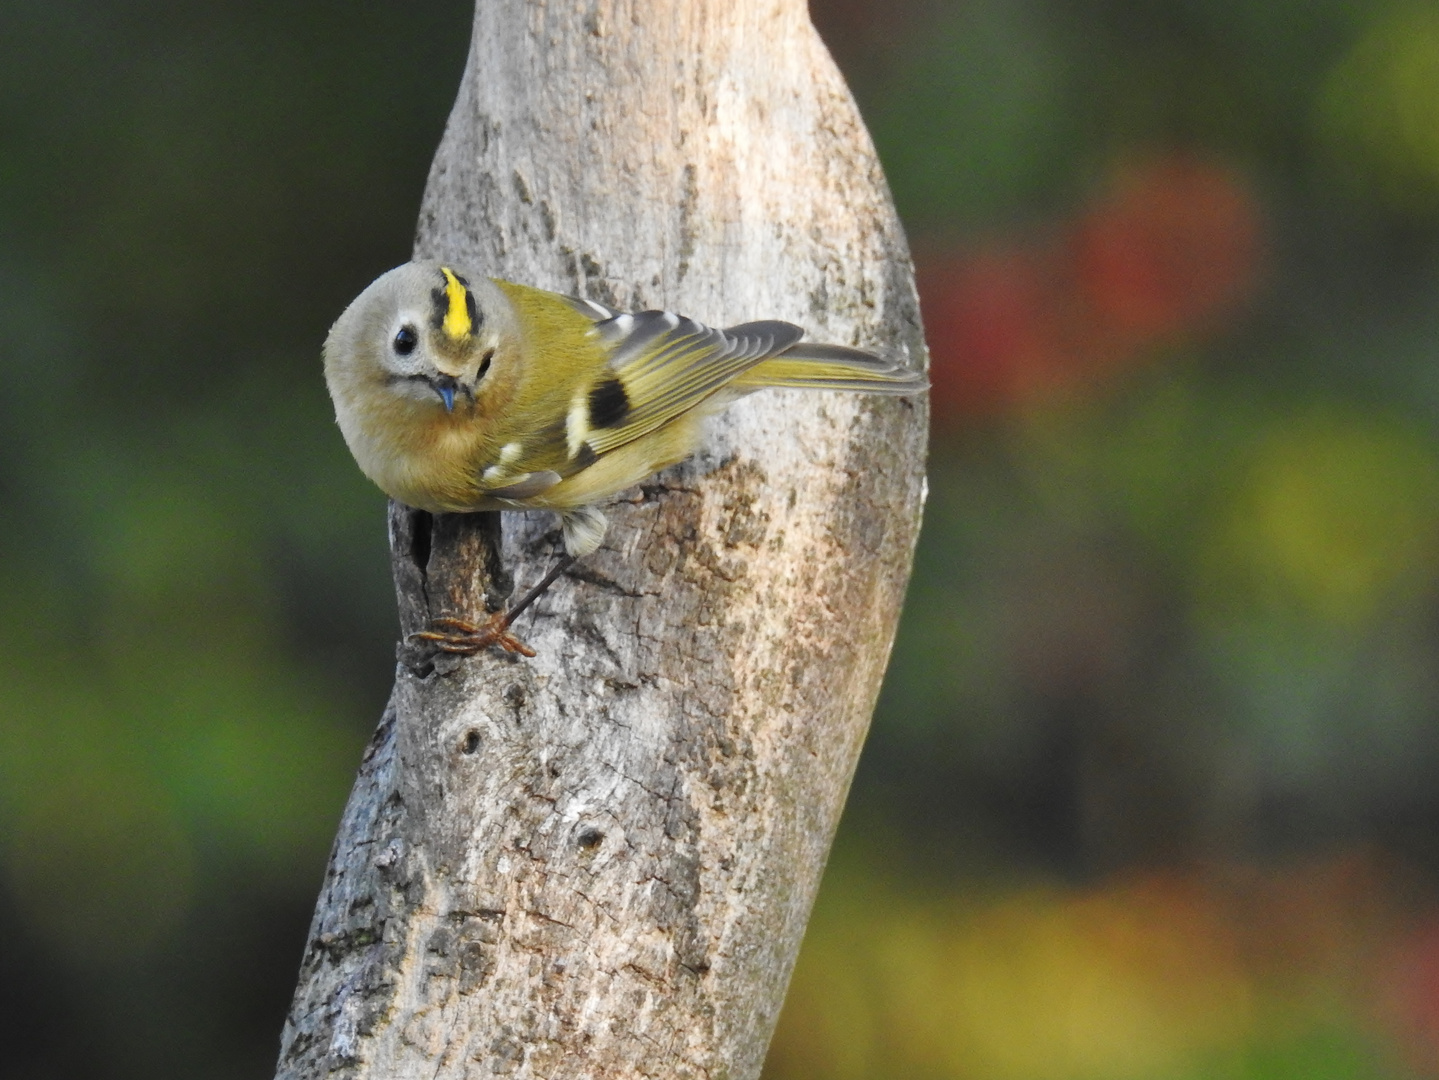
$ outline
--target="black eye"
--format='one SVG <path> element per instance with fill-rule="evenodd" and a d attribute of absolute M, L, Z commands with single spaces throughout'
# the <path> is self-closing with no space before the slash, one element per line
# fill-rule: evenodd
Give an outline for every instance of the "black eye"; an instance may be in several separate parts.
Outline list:
<path fill-rule="evenodd" d="M 409 325 L 404 325 L 396 333 L 393 342 L 393 348 L 396 353 L 402 356 L 406 356 L 412 353 L 418 344 L 418 339 L 415 329 Z"/>

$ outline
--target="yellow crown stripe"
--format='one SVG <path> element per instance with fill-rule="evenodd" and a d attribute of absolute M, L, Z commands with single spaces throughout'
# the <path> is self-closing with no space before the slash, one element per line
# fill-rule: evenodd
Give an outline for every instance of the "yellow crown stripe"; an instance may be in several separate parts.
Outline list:
<path fill-rule="evenodd" d="M 447 267 L 440 267 L 445 280 L 446 312 L 441 326 L 445 334 L 452 339 L 459 339 L 472 333 L 474 328 L 469 311 L 468 291 L 462 281 Z"/>

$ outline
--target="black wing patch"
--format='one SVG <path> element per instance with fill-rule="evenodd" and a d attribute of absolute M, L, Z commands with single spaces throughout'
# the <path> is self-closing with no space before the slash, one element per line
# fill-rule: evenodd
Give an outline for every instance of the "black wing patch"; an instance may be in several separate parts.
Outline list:
<path fill-rule="evenodd" d="M 621 314 L 596 324 L 595 330 L 612 348 L 608 363 L 612 373 L 586 400 L 589 424 L 581 432 L 568 432 L 576 440 L 583 438 L 599 455 L 639 438 L 711 397 L 756 364 L 795 344 L 802 336 L 800 328 L 774 320 L 748 323 L 721 331 L 671 313 L 656 310 Z M 616 390 L 607 389 L 611 379 L 618 384 Z M 626 409 L 619 410 L 621 390 Z"/>
<path fill-rule="evenodd" d="M 617 426 L 629 412 L 630 404 L 628 395 L 622 382 L 618 378 L 612 377 L 596 385 L 590 392 L 588 403 L 589 424 L 591 428 L 611 428 Z"/>

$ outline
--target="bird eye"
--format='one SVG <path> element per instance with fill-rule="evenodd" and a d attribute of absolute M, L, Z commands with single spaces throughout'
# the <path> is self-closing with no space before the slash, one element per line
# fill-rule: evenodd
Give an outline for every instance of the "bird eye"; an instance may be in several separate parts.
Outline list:
<path fill-rule="evenodd" d="M 419 342 L 415 329 L 409 325 L 404 325 L 396 332 L 393 342 L 393 348 L 396 353 L 402 356 L 407 356 L 413 352 Z"/>

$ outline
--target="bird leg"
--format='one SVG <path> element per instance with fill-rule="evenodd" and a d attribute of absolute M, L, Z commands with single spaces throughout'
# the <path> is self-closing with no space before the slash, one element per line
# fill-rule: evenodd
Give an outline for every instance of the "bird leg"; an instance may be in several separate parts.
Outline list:
<path fill-rule="evenodd" d="M 537 654 L 510 632 L 510 626 L 575 560 L 575 556 L 566 553 L 555 563 L 538 584 L 528 591 L 515 606 L 491 615 L 485 622 L 478 624 L 456 617 L 438 617 L 432 620 L 430 630 L 410 634 L 409 640 L 429 642 L 438 651 L 461 655 L 472 656 L 495 644 L 507 652 L 532 657 Z"/>

